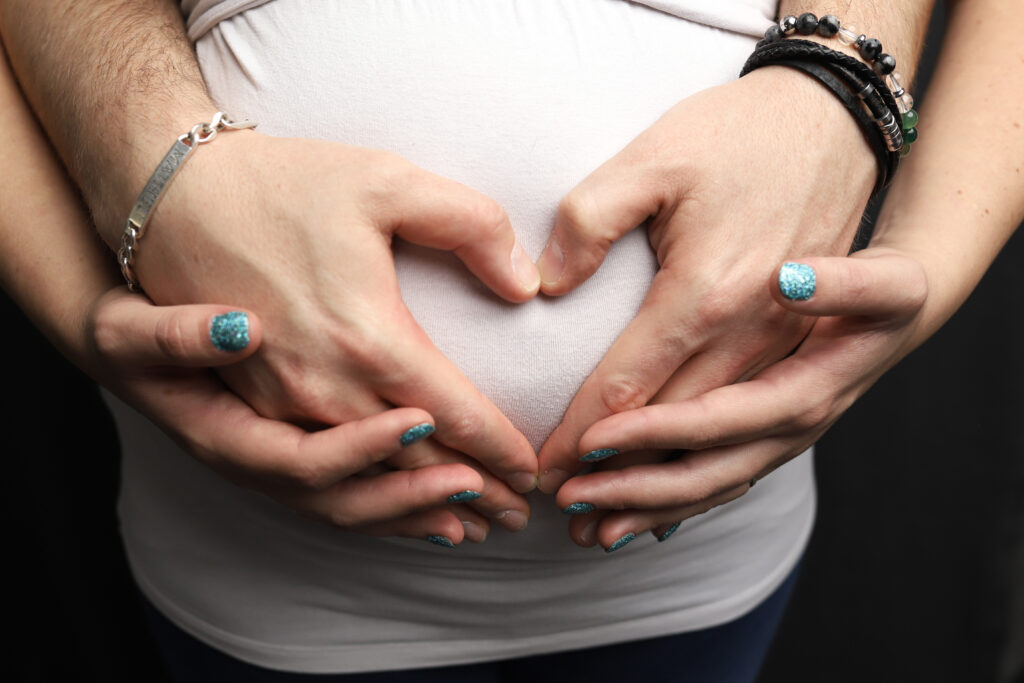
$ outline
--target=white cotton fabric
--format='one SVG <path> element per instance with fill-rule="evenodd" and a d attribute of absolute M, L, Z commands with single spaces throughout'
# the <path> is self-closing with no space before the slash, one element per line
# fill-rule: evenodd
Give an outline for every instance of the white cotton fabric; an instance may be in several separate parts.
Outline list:
<path fill-rule="evenodd" d="M 695 22 L 722 29 L 759 37 L 775 17 L 777 0 L 635 0 L 640 4 Z M 271 1 L 267 0 L 182 0 L 182 8 L 187 20 L 188 34 L 191 40 L 197 41 L 222 20 Z"/>
<path fill-rule="evenodd" d="M 147 597 L 178 626 L 231 655 L 262 666 L 305 672 L 349 672 L 456 664 L 587 647 L 708 627 L 736 618 L 754 607 L 781 583 L 801 555 L 813 522 L 812 460 L 807 454 L 776 471 L 741 499 L 684 523 L 671 541 L 660 545 L 646 535 L 614 555 L 574 546 L 552 498 L 533 493 L 531 526 L 517 535 L 494 529 L 486 543 L 447 550 L 417 540 L 368 538 L 309 522 L 262 496 L 233 486 L 185 454 L 141 417 L 112 398 L 125 452 L 120 510 L 125 542 L 136 578 Z M 265 133 L 315 137 L 392 150 L 433 172 L 460 181 L 496 199 L 505 207 L 526 250 L 536 259 L 546 242 L 560 197 L 682 98 L 734 78 L 754 39 L 623 0 L 491 0 L 276 0 L 221 20 L 196 43 L 201 65 L 216 102 L 235 116 L 254 118 Z M 451 256 L 399 243 L 395 257 L 404 299 L 431 338 L 538 448 L 559 420 L 575 392 L 638 309 L 657 265 L 642 229 L 617 242 L 598 273 L 571 295 L 512 305 L 496 300 Z M 718 3 L 744 13 L 748 3 Z"/>

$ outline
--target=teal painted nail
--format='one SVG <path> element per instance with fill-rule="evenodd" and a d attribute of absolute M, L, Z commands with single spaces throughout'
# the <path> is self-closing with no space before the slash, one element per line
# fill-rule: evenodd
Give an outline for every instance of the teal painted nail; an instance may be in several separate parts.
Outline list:
<path fill-rule="evenodd" d="M 235 352 L 246 348 L 250 341 L 248 317 L 246 313 L 236 311 L 215 316 L 211 323 L 209 335 L 212 343 L 220 350 L 227 352 Z"/>
<path fill-rule="evenodd" d="M 482 497 L 482 494 L 478 492 L 470 490 L 466 490 L 452 495 L 447 498 L 447 502 L 452 503 L 460 503 L 472 501 Z"/>
<path fill-rule="evenodd" d="M 411 428 L 401 435 L 400 442 L 403 447 L 424 439 L 435 431 L 434 426 L 428 423 L 424 423 Z"/>
<path fill-rule="evenodd" d="M 454 543 L 447 537 L 442 535 L 430 535 L 425 539 L 429 542 L 436 545 L 451 549 L 455 547 Z"/>
<path fill-rule="evenodd" d="M 677 531 L 681 524 L 681 522 L 676 522 L 660 536 L 658 538 L 658 542 L 663 542 L 667 540 Z"/>
<path fill-rule="evenodd" d="M 565 514 L 574 515 L 585 514 L 592 511 L 596 508 L 593 504 L 584 502 L 577 502 L 568 506 L 561 511 Z"/>
<path fill-rule="evenodd" d="M 636 533 L 630 532 L 623 536 L 606 549 L 607 554 L 617 551 L 631 542 L 636 539 Z"/>
<path fill-rule="evenodd" d="M 618 454 L 620 452 L 616 449 L 596 449 L 580 457 L 580 460 L 586 462 L 596 462 Z"/>
<path fill-rule="evenodd" d="M 810 299 L 816 290 L 816 277 L 813 268 L 805 264 L 786 262 L 779 271 L 779 287 L 782 295 L 788 299 L 796 301 L 802 301 Z"/>

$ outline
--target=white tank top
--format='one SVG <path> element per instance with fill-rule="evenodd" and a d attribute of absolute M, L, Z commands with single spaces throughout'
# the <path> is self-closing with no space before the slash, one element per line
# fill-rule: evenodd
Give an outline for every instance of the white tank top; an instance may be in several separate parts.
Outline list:
<path fill-rule="evenodd" d="M 667 544 L 645 536 L 614 555 L 573 545 L 551 497 L 533 493 L 531 526 L 517 535 L 494 529 L 485 544 L 448 550 L 407 539 L 378 539 L 344 533 L 307 521 L 260 495 L 234 487 L 183 453 L 146 420 L 112 399 L 125 451 L 121 515 L 126 548 L 141 589 L 168 617 L 198 638 L 244 660 L 272 668 L 311 672 L 348 672 L 446 665 L 586 647 L 707 627 L 738 617 L 773 591 L 797 562 L 812 526 L 814 497 L 810 455 L 801 456 L 763 480 L 750 494 L 685 523 Z M 535 259 L 546 242 L 560 197 L 684 96 L 734 78 L 755 41 L 749 36 L 680 18 L 706 10 L 760 35 L 775 9 L 762 2 L 626 2 L 622 0 L 289 0 L 211 3 L 185 2 L 204 75 L 219 106 L 235 115 L 256 119 L 264 133 L 324 138 L 394 151 L 433 172 L 458 180 L 496 199 L 506 208 L 525 248 Z M 396 261 L 404 300 L 431 338 L 537 447 L 550 433 L 581 383 L 638 309 L 657 266 L 645 235 L 638 229 L 616 244 L 598 274 L 569 296 L 510 306 L 487 294 L 452 256 L 398 243 Z"/>

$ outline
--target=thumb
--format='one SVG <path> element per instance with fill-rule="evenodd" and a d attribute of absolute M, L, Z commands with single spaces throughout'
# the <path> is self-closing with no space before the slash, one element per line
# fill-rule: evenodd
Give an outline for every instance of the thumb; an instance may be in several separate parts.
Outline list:
<path fill-rule="evenodd" d="M 464 262 L 471 272 L 498 295 L 512 302 L 525 302 L 536 295 L 540 282 L 536 267 L 517 239 L 507 214 L 496 201 L 462 184 L 430 173 L 409 164 L 400 203 L 394 205 L 394 212 L 388 215 L 394 233 L 410 242 L 424 246 L 451 251 Z"/>
<path fill-rule="evenodd" d="M 875 317 L 909 317 L 918 312 L 925 303 L 928 293 L 927 277 L 923 268 L 916 260 L 900 254 L 891 252 L 877 253 L 869 249 L 849 257 L 816 257 L 783 263 L 779 269 L 777 279 L 771 286 L 773 297 L 786 308 L 805 315 L 826 316 L 855 315 Z"/>
<path fill-rule="evenodd" d="M 254 313 L 219 305 L 156 306 L 143 297 L 126 294 L 103 299 L 92 313 L 92 332 L 94 342 L 101 356 L 115 363 L 146 367 L 152 366 L 209 367 L 234 363 L 253 354 L 260 345 L 262 334 L 260 322 Z"/>
<path fill-rule="evenodd" d="M 626 174 L 619 172 L 619 163 L 613 159 L 585 179 L 565 196 L 559 206 L 553 232 L 538 261 L 538 266 L 541 276 L 541 291 L 549 295 L 563 295 L 573 290 L 596 272 L 604 260 L 613 243 L 657 213 L 662 202 L 658 185 L 643 182 L 636 173 Z"/>

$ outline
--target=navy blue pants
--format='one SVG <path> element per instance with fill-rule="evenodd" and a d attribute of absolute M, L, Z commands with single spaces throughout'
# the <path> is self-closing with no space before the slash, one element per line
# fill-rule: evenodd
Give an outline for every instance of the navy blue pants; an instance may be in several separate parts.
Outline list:
<path fill-rule="evenodd" d="M 753 611 L 732 622 L 698 631 L 587 649 L 477 664 L 402 671 L 390 671 L 354 674 L 303 674 L 274 671 L 240 661 L 200 642 L 174 625 L 147 602 L 147 619 L 154 634 L 169 674 L 176 683 L 510 683 L 515 682 L 540 683 L 547 680 L 599 683 L 603 681 L 633 681 L 647 683 L 754 683 L 792 592 L 799 570 L 799 564 L 782 585 Z"/>

